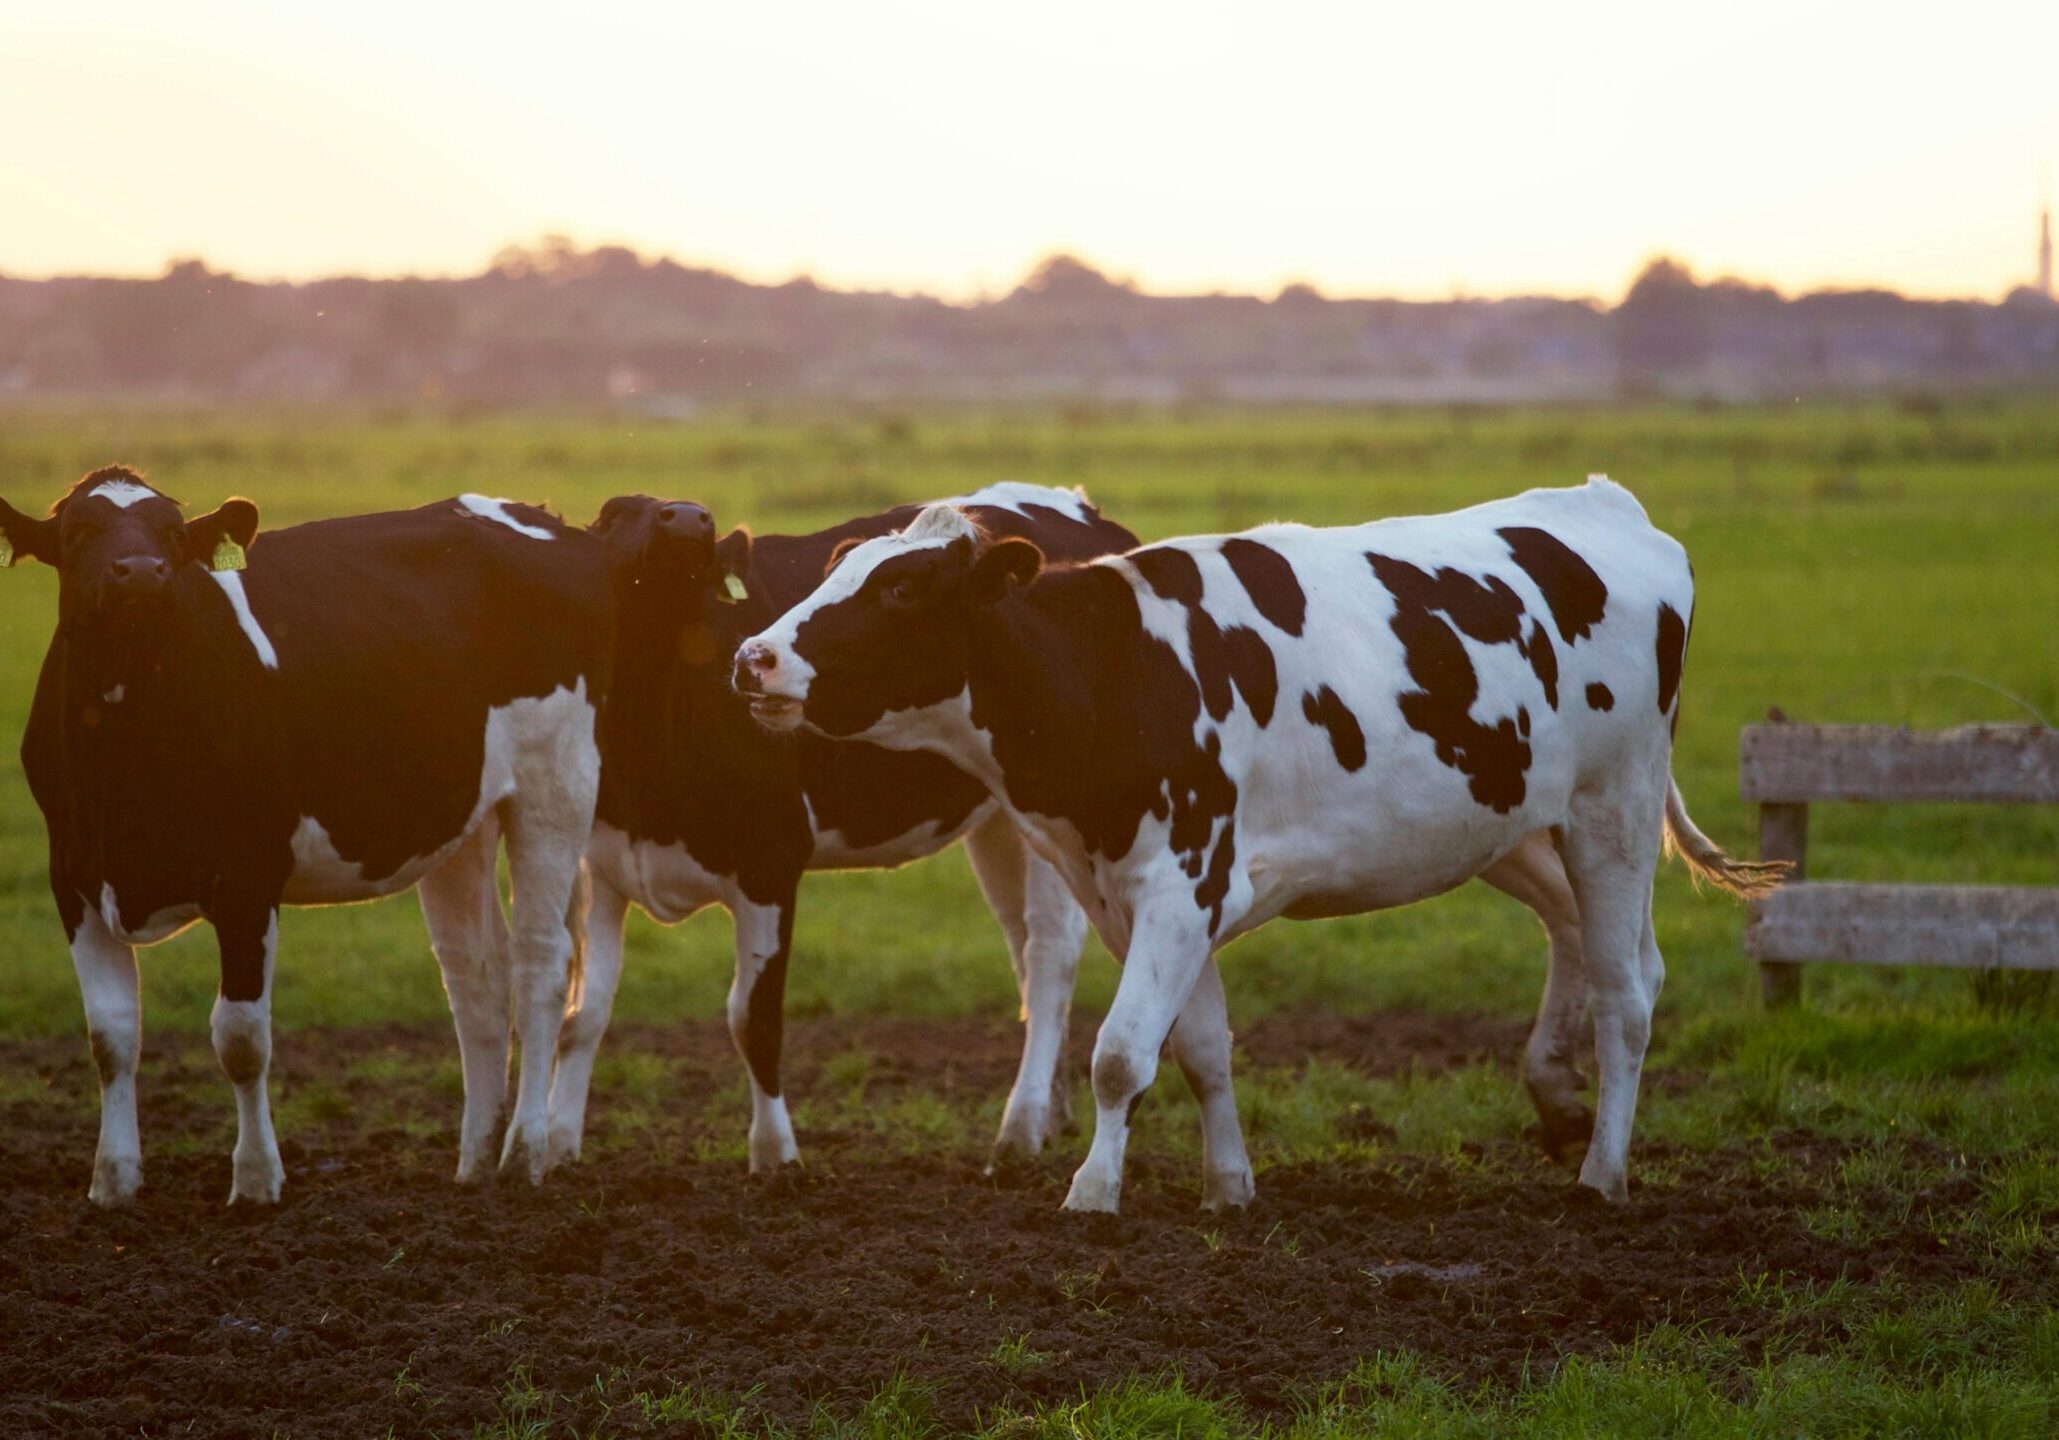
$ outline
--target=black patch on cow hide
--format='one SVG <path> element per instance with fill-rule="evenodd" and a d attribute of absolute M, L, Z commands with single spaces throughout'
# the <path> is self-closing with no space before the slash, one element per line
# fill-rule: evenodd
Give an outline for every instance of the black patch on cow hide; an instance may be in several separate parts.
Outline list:
<path fill-rule="evenodd" d="M 1594 682 L 1587 686 L 1585 692 L 1586 701 L 1590 709 L 1601 712 L 1611 711 L 1614 703 L 1613 693 L 1607 685 L 1600 682 Z"/>
<path fill-rule="evenodd" d="M 1356 716 L 1330 686 L 1324 685 L 1317 690 L 1303 694 L 1303 712 L 1309 722 L 1327 731 L 1333 752 L 1340 766 L 1349 773 L 1364 767 L 1367 756 L 1364 734 Z"/>
<path fill-rule="evenodd" d="M 1481 643 L 1519 643 L 1522 606 L 1514 592 L 1495 576 L 1483 582 L 1450 568 L 1440 568 L 1434 577 L 1408 562 L 1369 552 L 1368 563 L 1397 600 L 1391 628 L 1403 645 L 1410 677 L 1419 688 L 1399 695 L 1399 707 L 1409 725 L 1432 740 L 1439 760 L 1467 775 L 1474 800 L 1503 814 L 1521 803 L 1527 790 L 1524 776 L 1533 754 L 1510 717 L 1490 727 L 1475 721 L 1469 713 L 1479 694 L 1478 678 L 1458 631 Z"/>
<path fill-rule="evenodd" d="M 1658 680 L 1657 704 L 1661 715 L 1669 712 L 1673 706 L 1682 670 L 1686 640 L 1686 626 L 1681 617 L 1670 605 L 1661 603 L 1659 607 L 1656 636 L 1656 656 Z"/>
<path fill-rule="evenodd" d="M 1555 648 L 1541 624 L 1533 621 L 1526 647 L 1526 653 L 1534 673 L 1542 686 L 1548 704 L 1555 711 L 1558 705 L 1558 669 Z"/>
<path fill-rule="evenodd" d="M 1225 540 L 1221 552 L 1261 615 L 1289 635 L 1300 636 L 1305 622 L 1306 597 L 1290 561 L 1278 551 L 1262 543 L 1241 536 Z"/>
<path fill-rule="evenodd" d="M 1220 722 L 1230 715 L 1233 685 L 1262 729 L 1269 725 L 1277 698 L 1277 664 L 1268 644 L 1256 631 L 1242 625 L 1223 629 L 1203 605 L 1204 584 L 1197 561 L 1188 550 L 1163 547 L 1138 551 L 1130 557 L 1156 595 L 1182 605 L 1187 610 L 1189 646 L 1204 705 L 1212 718 Z"/>
<path fill-rule="evenodd" d="M 1118 862 L 1131 852 L 1145 814 L 1168 823 L 1167 847 L 1196 888 L 1196 900 L 1219 930 L 1235 853 L 1232 825 L 1239 790 L 1222 763 L 1222 739 L 1212 728 L 1198 745 L 1194 733 L 1203 711 L 1202 684 L 1166 642 L 1145 630 L 1137 592 L 1121 572 L 1106 566 L 1048 569 L 1036 583 L 983 613 L 983 622 L 1004 630 L 986 642 L 975 632 L 970 647 L 973 724 L 989 732 L 1008 797 L 1016 809 L 1070 821 L 1088 853 Z M 1190 577 L 1187 565 L 1161 559 L 1144 562 L 1177 595 Z M 1127 717 L 1119 727 L 1102 723 L 1110 712 Z M 1197 572 L 1183 593 L 1199 594 Z"/>
<path fill-rule="evenodd" d="M 1586 561 L 1551 533 L 1531 527 L 1505 527 L 1496 532 L 1505 540 L 1514 559 L 1537 585 L 1550 608 L 1562 639 L 1568 643 L 1588 636 L 1593 626 L 1603 618 L 1608 591 L 1600 577 Z"/>

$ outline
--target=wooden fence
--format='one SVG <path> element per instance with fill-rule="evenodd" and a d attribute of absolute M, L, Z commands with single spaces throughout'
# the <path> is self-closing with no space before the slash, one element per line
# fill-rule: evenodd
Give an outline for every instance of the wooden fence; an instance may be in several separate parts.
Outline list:
<path fill-rule="evenodd" d="M 1806 881 L 1808 807 L 1812 802 L 2059 804 L 2059 729 L 2034 726 L 1976 726 L 1926 732 L 1879 726 L 1790 724 L 1774 711 L 1768 724 L 1745 727 L 1740 738 L 1740 783 L 1743 799 L 1760 806 L 1760 858 L 1792 861 L 1789 883 L 1752 905 L 1744 949 L 1760 965 L 1762 992 L 1768 1006 L 1790 1005 L 1800 999 L 1800 966 L 1805 963 L 1920 964 L 1964 967 L 2059 970 L 2059 889 L 1965 885 L 1888 885 Z"/>

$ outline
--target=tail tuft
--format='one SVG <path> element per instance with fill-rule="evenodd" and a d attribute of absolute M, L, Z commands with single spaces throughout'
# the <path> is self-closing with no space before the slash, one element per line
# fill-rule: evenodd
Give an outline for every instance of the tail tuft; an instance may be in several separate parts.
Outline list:
<path fill-rule="evenodd" d="M 1665 815 L 1665 841 L 1667 849 L 1681 857 L 1699 883 L 1708 882 L 1745 900 L 1761 898 L 1779 887 L 1793 869 L 1792 861 L 1742 861 L 1731 856 L 1696 827 L 1689 816 L 1677 783 L 1670 780 Z"/>

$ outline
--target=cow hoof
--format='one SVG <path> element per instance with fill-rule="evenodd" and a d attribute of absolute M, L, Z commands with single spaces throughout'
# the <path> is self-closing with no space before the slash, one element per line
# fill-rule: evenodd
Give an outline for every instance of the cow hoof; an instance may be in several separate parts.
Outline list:
<path fill-rule="evenodd" d="M 749 1173 L 754 1176 L 776 1177 L 783 1174 L 799 1172 L 800 1160 L 797 1149 L 790 1147 L 780 1150 L 767 1149 L 761 1152 L 757 1147 L 753 1147 L 749 1161 Z"/>
<path fill-rule="evenodd" d="M 1004 1120 L 993 1147 L 993 1163 L 989 1167 L 990 1174 L 997 1165 L 1035 1159 L 1052 1137 L 1052 1128 L 1047 1117 L 1010 1113 Z"/>
<path fill-rule="evenodd" d="M 1539 1140 L 1544 1153 L 1553 1163 L 1572 1164 L 1582 1161 L 1594 1127 L 1594 1116 L 1591 1110 L 1577 1106 L 1554 1113 L 1539 1106 Z"/>
<path fill-rule="evenodd" d="M 987 1178 L 1005 1182 L 1024 1179 L 1036 1172 L 1037 1150 L 997 1140 L 983 1173 Z"/>
<path fill-rule="evenodd" d="M 227 1203 L 232 1206 L 242 1204 L 270 1206 L 279 1203 L 283 1186 L 283 1176 L 266 1177 L 260 1176 L 247 1178 L 238 1176 L 232 1184 Z"/>
<path fill-rule="evenodd" d="M 549 1131 L 546 1143 L 545 1158 L 547 1168 L 554 1168 L 558 1165 L 576 1163 L 581 1157 L 583 1134 L 580 1127 L 554 1127 Z"/>
<path fill-rule="evenodd" d="M 791 1136 L 776 1136 L 768 1139 L 753 1137 L 749 1143 L 749 1172 L 754 1175 L 768 1175 L 780 1173 L 785 1167 L 799 1165 L 798 1147 Z"/>
<path fill-rule="evenodd" d="M 1108 1182 L 1097 1176 L 1089 1176 L 1082 1172 L 1075 1175 L 1062 1209 L 1077 1213 L 1119 1213 L 1120 1181 Z"/>
<path fill-rule="evenodd" d="M 117 1208 L 133 1204 L 141 1184 L 141 1162 L 108 1160 L 96 1160 L 94 1177 L 89 1188 L 88 1197 L 91 1202 L 104 1208 Z"/>
<path fill-rule="evenodd" d="M 1205 1177 L 1202 1204 L 1202 1210 L 1211 1212 L 1246 1208 L 1255 1197 L 1255 1182 L 1249 1169 L 1214 1173 Z"/>
<path fill-rule="evenodd" d="M 1628 1200 L 1627 1179 L 1620 1175 L 1610 1177 L 1590 1176 L 1583 1172 L 1580 1184 L 1594 1191 L 1611 1204 L 1626 1204 Z"/>
<path fill-rule="evenodd" d="M 505 1141 L 499 1167 L 499 1175 L 525 1177 L 533 1185 L 541 1185 L 548 1167 L 545 1148 L 538 1138 L 522 1129 L 510 1127 Z"/>

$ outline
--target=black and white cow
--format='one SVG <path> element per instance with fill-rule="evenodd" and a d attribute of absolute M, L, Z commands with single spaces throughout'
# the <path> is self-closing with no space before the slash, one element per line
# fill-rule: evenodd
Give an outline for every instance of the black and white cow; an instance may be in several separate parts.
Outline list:
<path fill-rule="evenodd" d="M 277 1201 L 283 1177 L 266 1094 L 279 907 L 365 901 L 417 885 L 461 1039 L 466 1090 L 459 1180 L 487 1176 L 508 1073 L 510 986 L 524 1062 L 500 1166 L 542 1177 L 550 1071 L 575 942 L 580 859 L 589 834 L 600 769 L 595 717 L 605 682 L 609 597 L 602 548 L 540 511 L 472 495 L 411 511 L 305 524 L 257 536 L 258 509 L 243 499 L 193 520 L 133 471 L 117 467 L 88 474 L 41 520 L 0 504 L 0 524 L 13 551 L 59 569 L 59 623 L 42 668 L 21 757 L 49 833 L 51 885 L 78 973 L 103 1102 L 91 1198 L 106 1205 L 131 1200 L 142 1178 L 135 1094 L 141 1019 L 135 951 L 208 919 L 220 945 L 220 988 L 211 1023 L 216 1056 L 236 1091 L 239 1123 L 230 1200 Z M 499 905 L 495 859 L 504 836 L 514 885 L 512 936 Z"/>
<path fill-rule="evenodd" d="M 588 953 L 576 1009 L 566 1020 L 551 1097 L 549 1151 L 552 1162 L 578 1157 L 592 1069 L 619 980 L 625 912 L 632 903 L 668 925 L 714 903 L 728 908 L 734 921 L 735 967 L 727 1018 L 751 1080 L 750 1168 L 766 1171 L 798 1157 L 780 1078 L 783 997 L 799 881 L 807 871 L 898 866 L 961 840 L 1009 945 L 1027 1023 L 1023 1061 L 1003 1118 L 996 1149 L 1034 1154 L 1063 1119 L 1064 1092 L 1054 1088 L 1086 921 L 1058 876 L 1030 853 L 981 782 L 936 756 L 764 732 L 729 683 L 735 645 L 811 592 L 841 548 L 907 527 L 920 511 L 911 505 L 803 536 L 752 536 L 739 529 L 717 543 L 709 511 L 690 502 L 623 497 L 608 502 L 592 528 L 616 562 L 617 635 L 610 702 L 602 723 L 602 789 L 589 862 L 593 895 Z M 1136 539 L 1071 492 L 1009 481 L 954 500 L 991 533 L 1031 541 L 1058 560 L 1082 560 L 1131 548 Z"/>
<path fill-rule="evenodd" d="M 1274 917 L 1319 918 L 1393 907 L 1438 894 L 1515 857 L 1530 889 L 1576 896 L 1577 942 L 1591 998 L 1601 1094 L 1580 1180 L 1621 1200 L 1640 1069 L 1663 969 L 1650 914 L 1651 882 L 1664 835 L 1704 877 L 1746 893 L 1777 883 L 1780 867 L 1733 862 L 1691 825 L 1669 767 L 1693 585 L 1686 556 L 1625 489 L 1598 477 L 1579 490 L 1540 491 L 1450 514 L 1327 530 L 1279 524 L 1236 536 L 1175 540 L 1107 560 L 1047 568 L 1033 544 L 989 536 L 952 506 L 929 508 L 903 532 L 857 546 L 809 599 L 739 649 L 735 675 L 763 724 L 939 753 L 982 779 L 1066 881 L 1126 971 L 1093 1054 L 1096 1136 L 1065 1203 L 1072 1209 L 1114 1210 L 1131 1108 L 1151 1081 L 1167 1038 L 1202 1105 L 1205 1204 L 1245 1204 L 1253 1186 L 1230 1083 L 1230 1040 L 1215 950 Z"/>

